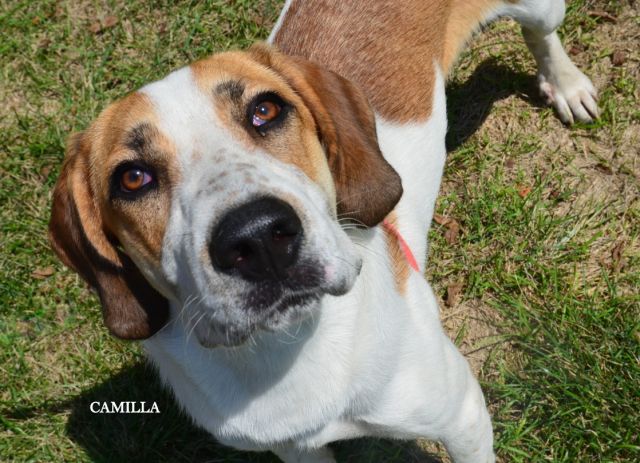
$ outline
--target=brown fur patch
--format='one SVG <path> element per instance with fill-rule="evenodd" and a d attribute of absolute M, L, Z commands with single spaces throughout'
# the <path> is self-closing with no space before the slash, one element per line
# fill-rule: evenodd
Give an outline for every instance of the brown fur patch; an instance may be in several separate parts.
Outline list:
<path fill-rule="evenodd" d="M 489 13 L 496 7 L 504 2 L 500 0 L 475 0 L 471 1 L 463 0 L 451 0 L 451 11 L 447 22 L 444 43 L 444 51 L 442 59 L 443 70 L 447 73 L 449 73 L 459 54 L 464 46 L 473 34 L 484 21 Z M 517 3 L 517 0 L 507 0 L 511 3 Z"/>
<path fill-rule="evenodd" d="M 133 93 L 108 107 L 86 133 L 92 138 L 93 149 L 90 156 L 90 180 L 106 229 L 111 233 L 128 249 L 132 251 L 149 265 L 159 266 L 165 229 L 168 221 L 171 198 L 171 186 L 177 183 L 179 179 L 175 147 L 171 141 L 156 128 L 157 117 L 145 94 Z M 155 192 L 135 201 L 112 201 L 109 197 L 111 173 L 121 162 L 139 160 L 143 160 L 155 170 L 159 187 Z M 135 140 L 136 146 L 131 146 L 133 134 L 139 139 Z M 142 132 L 140 127 L 147 127 Z"/>
<path fill-rule="evenodd" d="M 354 0 L 347 2 L 336 0 L 294 0 L 274 39 L 274 44 L 286 53 L 292 55 L 300 55 L 325 66 L 361 86 L 375 110 L 386 119 L 398 122 L 427 119 L 431 113 L 435 77 L 434 62 L 441 61 L 444 47 L 444 33 L 449 12 L 449 1 L 445 0 L 399 2 L 394 0 L 372 2 L 365 0 Z"/>
<path fill-rule="evenodd" d="M 383 227 L 388 255 L 391 262 L 395 285 L 396 289 L 400 294 L 404 295 L 406 291 L 407 282 L 411 270 L 405 254 L 395 234 L 391 230 L 386 227 Z M 384 220 L 392 226 L 397 228 L 397 220 L 395 211 L 392 211 Z"/>

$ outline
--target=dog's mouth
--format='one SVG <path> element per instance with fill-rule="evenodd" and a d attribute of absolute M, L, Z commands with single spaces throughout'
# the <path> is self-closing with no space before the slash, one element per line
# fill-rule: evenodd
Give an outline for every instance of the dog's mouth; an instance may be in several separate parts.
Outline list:
<path fill-rule="evenodd" d="M 318 288 L 292 291 L 282 289 L 276 297 L 272 291 L 270 297 L 260 296 L 260 311 L 255 305 L 250 309 L 239 323 L 227 324 L 220 324 L 207 317 L 201 317 L 193 327 L 194 332 L 200 344 L 204 347 L 210 348 L 219 346 L 232 347 L 243 345 L 255 333 L 259 331 L 276 332 L 306 319 L 314 309 L 318 307 L 324 292 Z M 268 305 L 264 305 L 269 299 L 273 299 Z"/>
<path fill-rule="evenodd" d="M 282 295 L 280 299 L 272 305 L 272 312 L 283 314 L 290 310 L 293 310 L 297 307 L 302 307 L 319 301 L 321 297 L 321 293 L 318 291 L 300 291 L 300 292 Z"/>

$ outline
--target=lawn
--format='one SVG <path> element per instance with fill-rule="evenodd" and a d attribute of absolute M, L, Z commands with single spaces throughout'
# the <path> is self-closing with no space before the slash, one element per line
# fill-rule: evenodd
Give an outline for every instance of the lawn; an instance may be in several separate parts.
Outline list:
<path fill-rule="evenodd" d="M 563 35 L 567 50 L 600 89 L 602 116 L 595 124 L 564 127 L 536 94 L 533 62 L 513 22 L 503 21 L 490 26 L 464 53 L 449 83 L 449 157 L 430 241 L 428 276 L 442 300 L 442 320 L 480 377 L 492 411 L 500 462 L 640 462 L 640 105 L 640 11 L 634 1 L 578 0 L 570 4 Z M 74 273 L 63 267 L 49 249 L 46 233 L 52 189 L 62 161 L 66 136 L 85 127 L 108 102 L 191 61 L 217 51 L 246 46 L 267 36 L 282 3 L 269 0 L 182 2 L 68 1 L 0 1 L 0 393 L 0 461 L 276 462 L 270 454 L 246 454 L 221 447 L 185 419 L 145 362 L 138 344 L 113 340 L 103 328 L 97 299 Z M 366 439 L 336 444 L 338 462 L 426 462 L 443 457 L 441 447 L 423 442 L 401 443 Z M 88 405 L 93 400 L 157 401 L 161 415 L 92 415 Z"/>

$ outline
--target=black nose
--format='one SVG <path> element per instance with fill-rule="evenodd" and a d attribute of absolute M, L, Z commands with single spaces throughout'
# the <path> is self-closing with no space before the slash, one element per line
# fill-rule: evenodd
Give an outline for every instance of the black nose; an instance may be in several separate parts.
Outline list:
<path fill-rule="evenodd" d="M 210 248 L 210 254 L 214 267 L 226 273 L 238 272 L 243 278 L 250 281 L 281 280 L 289 276 L 286 271 L 296 262 L 303 233 L 301 221 L 291 206 L 278 199 L 265 197 L 243 205 L 226 213 L 213 232 Z"/>

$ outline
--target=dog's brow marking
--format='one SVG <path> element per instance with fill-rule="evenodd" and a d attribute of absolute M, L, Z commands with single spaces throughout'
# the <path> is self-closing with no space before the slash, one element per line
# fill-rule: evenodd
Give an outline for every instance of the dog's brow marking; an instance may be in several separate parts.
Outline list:
<path fill-rule="evenodd" d="M 219 95 L 229 97 L 232 101 L 237 103 L 241 102 L 244 92 L 245 88 L 243 84 L 238 81 L 227 81 L 217 85 L 215 89 L 215 93 Z"/>
<path fill-rule="evenodd" d="M 154 130 L 150 124 L 145 122 L 138 125 L 131 130 L 128 135 L 125 143 L 127 147 L 134 151 L 138 153 L 142 153 L 147 146 L 149 145 L 151 136 Z"/>

